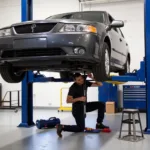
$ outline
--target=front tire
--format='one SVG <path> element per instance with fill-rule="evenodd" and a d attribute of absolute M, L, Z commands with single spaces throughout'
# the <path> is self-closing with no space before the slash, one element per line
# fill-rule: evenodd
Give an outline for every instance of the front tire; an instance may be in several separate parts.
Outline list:
<path fill-rule="evenodd" d="M 99 81 L 103 82 L 104 81 L 108 80 L 108 79 L 110 75 L 110 49 L 107 43 L 104 42 L 103 46 L 102 51 L 101 61 L 100 64 L 99 64 L 95 66 L 94 66 L 93 70 L 93 74 L 96 80 Z"/>
<path fill-rule="evenodd" d="M 0 70 L 2 78 L 7 82 L 10 83 L 18 83 L 22 81 L 23 80 L 25 76 L 25 72 L 18 72 L 14 71 L 14 69 L 11 65 L 7 65 L 5 66 L 0 66 Z"/>

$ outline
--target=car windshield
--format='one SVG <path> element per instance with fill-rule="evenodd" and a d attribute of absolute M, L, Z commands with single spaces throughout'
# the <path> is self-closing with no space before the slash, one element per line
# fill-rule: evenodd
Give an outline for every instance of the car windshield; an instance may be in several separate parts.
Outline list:
<path fill-rule="evenodd" d="M 84 20 L 98 22 L 104 23 L 105 21 L 105 16 L 104 12 L 75 12 L 77 13 L 73 13 L 61 14 L 52 16 L 48 18 L 47 19 L 47 20 L 54 19 L 73 19 Z"/>

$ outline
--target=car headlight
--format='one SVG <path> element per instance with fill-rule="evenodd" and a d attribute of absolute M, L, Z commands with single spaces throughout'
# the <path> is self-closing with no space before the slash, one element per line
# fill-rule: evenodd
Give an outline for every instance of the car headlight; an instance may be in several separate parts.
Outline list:
<path fill-rule="evenodd" d="M 97 33 L 97 31 L 96 27 L 89 25 L 75 24 L 65 24 L 60 30 L 60 32 L 88 32 Z"/>
<path fill-rule="evenodd" d="M 11 29 L 7 28 L 7 29 L 0 30 L 0 36 L 10 36 L 11 34 Z"/>

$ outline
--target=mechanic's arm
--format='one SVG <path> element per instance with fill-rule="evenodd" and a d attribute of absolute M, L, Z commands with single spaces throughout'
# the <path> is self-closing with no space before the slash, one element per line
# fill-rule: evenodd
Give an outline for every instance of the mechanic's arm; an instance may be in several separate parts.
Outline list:
<path fill-rule="evenodd" d="M 75 90 L 74 87 L 70 87 L 67 98 L 66 102 L 69 103 L 74 103 L 79 101 L 83 101 L 83 102 L 87 99 L 84 97 L 72 98 L 74 97 L 76 93 L 75 92 L 76 88 Z"/>
<path fill-rule="evenodd" d="M 69 95 L 67 97 L 67 103 L 74 103 L 80 101 L 85 101 L 87 99 L 85 97 L 81 97 L 73 99 L 73 97 Z"/>
<path fill-rule="evenodd" d="M 92 83 L 91 87 L 94 87 L 103 86 L 102 82 L 99 82 L 94 79 L 94 76 L 91 75 L 93 74 L 90 74 L 87 76 L 93 80 L 95 81 L 93 82 Z"/>

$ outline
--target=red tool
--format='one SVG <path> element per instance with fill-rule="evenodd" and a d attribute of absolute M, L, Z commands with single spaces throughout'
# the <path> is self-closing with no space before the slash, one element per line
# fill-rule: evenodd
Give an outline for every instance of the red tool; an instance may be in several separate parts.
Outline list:
<path fill-rule="evenodd" d="M 98 129 L 88 128 L 86 127 L 84 132 L 91 133 L 101 133 L 99 132 L 110 133 L 111 131 L 111 129 L 107 128 L 102 129 Z"/>
<path fill-rule="evenodd" d="M 109 128 L 105 128 L 100 131 L 103 132 L 107 133 L 111 132 L 111 129 Z"/>

